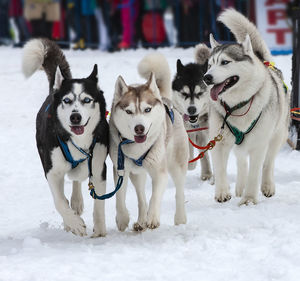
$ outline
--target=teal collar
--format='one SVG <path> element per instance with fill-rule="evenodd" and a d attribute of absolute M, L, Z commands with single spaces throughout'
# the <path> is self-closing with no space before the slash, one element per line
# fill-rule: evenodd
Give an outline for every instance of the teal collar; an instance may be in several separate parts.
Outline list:
<path fill-rule="evenodd" d="M 232 115 L 232 111 L 233 112 L 243 107 L 249 103 L 250 101 L 250 105 L 248 109 L 244 114 L 240 115 L 234 115 L 237 116 L 242 116 L 247 114 L 251 107 L 254 96 L 252 96 L 249 100 L 242 102 L 238 104 L 233 107 L 229 107 L 226 103 L 222 101 L 220 102 L 221 104 L 224 108 L 226 112 L 226 116 L 222 118 L 224 119 L 223 124 L 221 128 L 224 129 L 225 125 L 226 124 L 233 135 L 234 135 L 235 139 L 235 144 L 240 145 L 243 141 L 245 137 L 245 135 L 252 131 L 252 130 L 255 126 L 260 118 L 262 111 L 259 115 L 251 124 L 248 129 L 244 132 L 243 132 L 234 126 L 231 125 L 227 120 L 230 115 Z"/>
<path fill-rule="evenodd" d="M 248 129 L 244 132 L 241 131 L 237 128 L 232 125 L 226 120 L 224 118 L 224 121 L 230 130 L 233 135 L 234 135 L 235 139 L 235 143 L 236 145 L 240 145 L 243 141 L 245 137 L 245 135 L 252 131 L 253 127 L 254 128 L 261 116 L 262 112 L 261 112 L 257 118 L 252 122 Z"/>

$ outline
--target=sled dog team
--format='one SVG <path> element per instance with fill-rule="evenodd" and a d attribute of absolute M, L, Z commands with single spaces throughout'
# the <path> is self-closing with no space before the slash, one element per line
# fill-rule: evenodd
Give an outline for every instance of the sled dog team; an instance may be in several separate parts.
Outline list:
<path fill-rule="evenodd" d="M 289 121 L 289 92 L 284 83 L 280 70 L 270 64 L 272 58 L 269 50 L 253 24 L 245 17 L 233 9 L 227 9 L 219 17 L 219 21 L 225 24 L 235 36 L 237 43 L 220 45 L 211 35 L 210 39 L 211 49 L 201 43 L 195 48 L 196 62 L 185 65 L 177 60 L 177 72 L 172 82 L 168 64 L 163 55 L 156 53 L 145 56 L 138 65 L 138 72 L 145 80 L 144 84 L 128 85 L 120 75 L 116 80 L 109 125 L 106 120 L 106 106 L 103 93 L 98 86 L 97 64 L 87 78 L 77 79 L 73 78 L 65 56 L 56 44 L 46 39 L 33 39 L 25 45 L 23 59 L 23 72 L 28 78 L 38 69 L 44 69 L 49 81 L 49 94 L 37 115 L 36 124 L 36 141 L 43 168 L 51 190 L 55 206 L 63 219 L 65 229 L 81 236 L 86 235 L 86 226 L 81 217 L 83 210 L 83 201 L 80 183 L 88 178 L 91 194 L 94 199 L 94 222 L 93 237 L 106 236 L 104 204 L 106 198 L 116 195 L 116 222 L 119 230 L 123 231 L 129 226 L 129 216 L 125 201 L 128 178 L 135 187 L 138 201 L 138 217 L 133 226 L 134 231 L 157 228 L 160 223 L 160 208 L 169 173 L 176 187 L 176 207 L 174 221 L 176 225 L 187 222 L 184 200 L 184 187 L 187 170 L 195 168 L 195 162 L 189 163 L 194 157 L 192 142 L 202 146 L 220 135 L 220 140 L 211 151 L 213 174 L 207 152 L 201 160 L 201 178 L 215 183 L 215 199 L 219 202 L 230 200 L 231 196 L 226 172 L 229 153 L 233 147 L 237 161 L 237 178 L 235 195 L 241 197 L 240 204 L 257 203 L 259 188 L 267 198 L 275 194 L 274 171 L 274 160 L 281 146 L 287 140 Z M 106 194 L 106 167 L 105 162 L 108 152 L 113 164 L 115 190 Z M 64 194 L 64 177 L 66 173 L 73 182 L 73 187 L 70 204 Z M 148 205 L 145 194 L 145 184 L 147 172 L 152 180 L 152 195 Z"/>

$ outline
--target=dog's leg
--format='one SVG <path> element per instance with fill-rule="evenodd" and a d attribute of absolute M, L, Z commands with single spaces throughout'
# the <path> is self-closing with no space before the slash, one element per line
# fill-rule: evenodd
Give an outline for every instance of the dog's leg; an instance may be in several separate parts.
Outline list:
<path fill-rule="evenodd" d="M 211 152 L 214 170 L 216 188 L 215 193 L 215 200 L 220 203 L 225 202 L 231 199 L 231 196 L 230 189 L 227 177 L 227 165 L 230 149 L 230 145 L 222 142 L 223 143 L 218 143 L 213 149 Z"/>
<path fill-rule="evenodd" d="M 105 237 L 106 235 L 105 211 L 105 200 L 99 200 L 95 199 L 94 202 L 94 207 L 93 216 L 94 226 L 92 238 L 101 237 Z M 93 180 L 93 182 L 95 186 L 95 190 L 96 194 L 101 195 L 106 193 L 106 168 L 105 163 L 102 163 L 103 170 L 102 171 L 100 176 L 100 173 L 94 173 Z M 98 168 L 101 167 L 99 164 Z"/>
<path fill-rule="evenodd" d="M 211 170 L 209 157 L 208 153 L 205 153 L 203 158 L 200 160 L 201 166 L 201 179 L 204 181 L 211 179 L 212 175 L 212 171 Z"/>
<path fill-rule="evenodd" d="M 261 188 L 261 192 L 265 195 L 263 196 L 269 197 L 273 196 L 275 193 L 274 172 L 274 164 L 276 156 L 283 142 L 287 137 L 286 135 L 281 133 L 281 131 L 279 132 L 282 134 L 277 134 L 273 137 L 269 143 L 267 152 L 265 160 L 264 160 L 262 177 Z"/>
<path fill-rule="evenodd" d="M 145 191 L 146 173 L 136 174 L 130 173 L 130 179 L 136 190 L 137 197 L 138 201 L 138 207 L 139 211 L 138 216 L 138 221 L 133 225 L 133 229 L 136 231 L 142 231 L 146 229 L 147 225 L 147 202 L 146 198 Z"/>
<path fill-rule="evenodd" d="M 185 205 L 184 186 L 186 175 L 186 168 L 182 168 L 179 164 L 179 163 L 176 165 L 172 165 L 169 169 L 171 175 L 175 185 L 176 189 L 176 210 L 174 220 L 174 224 L 177 225 L 182 224 L 186 224 L 187 220 L 186 216 Z"/>
<path fill-rule="evenodd" d="M 71 208 L 76 212 L 74 213 L 80 216 L 83 212 L 84 204 L 81 189 L 81 183 L 77 181 L 73 181 L 73 186 L 71 198 Z"/>
<path fill-rule="evenodd" d="M 47 177 L 57 211 L 59 212 L 63 219 L 66 231 L 70 231 L 75 234 L 82 236 L 86 235 L 86 227 L 84 221 L 69 207 L 68 202 L 64 194 L 64 175 L 53 172 L 48 172 Z"/>
<path fill-rule="evenodd" d="M 193 159 L 194 159 L 194 148 L 190 142 L 189 144 L 189 161 Z M 188 163 L 188 170 L 194 170 L 196 168 L 197 162 L 191 162 L 193 163 Z M 193 142 L 196 142 L 196 137 L 192 134 L 190 134 L 189 137 Z"/>
<path fill-rule="evenodd" d="M 128 175 L 129 174 L 125 173 L 123 178 L 123 182 L 122 186 L 116 194 L 116 222 L 117 226 L 120 231 L 126 231 L 124 230 L 128 227 L 129 221 L 129 213 L 126 207 L 126 201 L 125 203 L 126 197 L 127 186 L 128 180 Z M 118 177 L 117 172 L 115 166 L 113 170 L 114 176 L 114 180 L 116 186 L 118 179 Z"/>
<path fill-rule="evenodd" d="M 247 205 L 250 203 L 256 204 L 258 201 L 258 194 L 259 180 L 258 180 L 263 163 L 266 153 L 266 147 L 264 144 L 262 147 L 258 147 L 252 150 L 250 154 L 249 168 L 249 172 L 247 180 L 246 188 L 245 188 L 243 196 L 239 204 L 240 205 L 246 204 Z"/>
<path fill-rule="evenodd" d="M 150 202 L 149 207 L 147 218 L 147 227 L 151 229 L 154 229 L 160 226 L 160 210 L 162 197 L 167 185 L 168 180 L 168 176 L 166 164 L 165 165 L 158 167 L 154 167 L 157 169 L 153 169 L 149 171 L 149 173 L 152 179 L 152 194 Z M 166 161 L 165 159 L 164 162 Z"/>
<path fill-rule="evenodd" d="M 244 155 L 236 154 L 237 160 L 237 180 L 236 184 L 235 193 L 237 197 L 241 197 L 243 194 L 244 189 L 246 185 L 247 176 L 248 172 L 248 161 L 246 156 Z"/>

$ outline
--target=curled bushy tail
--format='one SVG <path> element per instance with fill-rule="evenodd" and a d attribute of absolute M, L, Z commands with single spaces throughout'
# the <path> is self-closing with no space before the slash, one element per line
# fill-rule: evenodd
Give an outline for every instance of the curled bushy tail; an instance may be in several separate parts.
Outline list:
<path fill-rule="evenodd" d="M 227 9 L 223 12 L 222 12 L 218 18 L 218 21 L 222 22 L 226 26 L 229 28 L 234 35 L 237 41 L 240 43 L 244 41 L 247 34 L 249 35 L 254 53 L 264 60 L 268 61 L 272 61 L 272 57 L 268 48 L 261 36 L 255 25 L 248 20 L 245 16 L 235 10 L 231 8 L 232 9 Z"/>
<path fill-rule="evenodd" d="M 211 50 L 204 44 L 197 44 L 195 48 L 195 59 L 196 63 L 203 65 L 207 62 L 210 55 Z"/>
<path fill-rule="evenodd" d="M 39 69 L 43 69 L 48 77 L 49 84 L 50 90 L 53 87 L 55 79 L 55 75 L 58 65 L 64 78 L 68 79 L 72 78 L 69 65 L 63 53 L 56 43 L 55 43 L 50 40 L 42 38 L 43 39 L 33 39 L 27 42 L 25 46 L 24 46 L 22 62 L 22 71 L 26 78 L 30 77 L 35 72 Z"/>
<path fill-rule="evenodd" d="M 168 63 L 166 59 L 162 54 L 158 53 L 153 53 L 145 56 L 140 62 L 138 66 L 138 71 L 141 76 L 146 79 L 149 79 L 151 73 L 154 73 L 156 83 L 160 91 L 161 96 L 165 98 L 171 99 L 171 76 L 169 67 Z"/>

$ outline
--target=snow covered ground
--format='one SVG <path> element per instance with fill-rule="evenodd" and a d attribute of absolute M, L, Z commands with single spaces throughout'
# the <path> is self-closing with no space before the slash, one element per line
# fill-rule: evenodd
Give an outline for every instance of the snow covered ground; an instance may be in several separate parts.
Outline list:
<path fill-rule="evenodd" d="M 123 233 L 117 230 L 115 223 L 115 198 L 106 201 L 106 214 L 108 233 L 105 238 L 76 237 L 71 233 L 63 232 L 62 219 L 56 212 L 47 182 L 44 175 L 35 144 L 35 117 L 48 92 L 48 83 L 44 72 L 36 73 L 31 79 L 25 80 L 20 72 L 21 50 L 0 47 L 0 118 L 1 122 L 0 143 L 0 281 L 34 281 L 121 280 L 224 281 L 230 280 L 247 281 L 296 281 L 300 280 L 300 153 L 284 146 L 276 160 L 275 177 L 277 186 L 276 195 L 268 199 L 260 195 L 259 205 L 237 207 L 239 199 L 234 197 L 227 203 L 221 204 L 214 202 L 214 187 L 200 180 L 200 166 L 196 170 L 188 173 L 185 192 L 188 224 L 174 227 L 173 220 L 175 205 L 174 197 L 175 189 L 171 180 L 165 194 L 162 205 L 160 229 L 136 234 L 130 228 Z M 110 54 L 98 51 L 65 52 L 75 78 L 89 76 L 94 63 L 98 63 L 100 84 L 110 109 L 115 80 L 120 73 L 128 83 L 144 81 L 137 75 L 136 66 L 147 50 L 137 50 Z M 193 60 L 193 49 L 162 49 L 170 64 L 173 76 L 177 58 L 186 63 Z M 86 184 L 82 184 L 85 206 L 83 217 L 87 225 L 88 235 L 92 233 L 92 210 L 93 200 L 89 195 Z M 137 201 L 133 187 L 129 185 L 127 202 L 130 213 L 130 225 L 137 219 Z M 275 57 L 278 67 L 282 69 L 287 83 L 291 80 L 291 56 Z M 228 171 L 232 192 L 236 177 L 235 157 L 231 156 Z M 107 190 L 113 190 L 112 165 L 108 158 L 108 183 Z M 66 178 L 66 192 L 70 194 L 71 182 Z M 150 181 L 147 181 L 147 196 L 150 197 Z"/>

